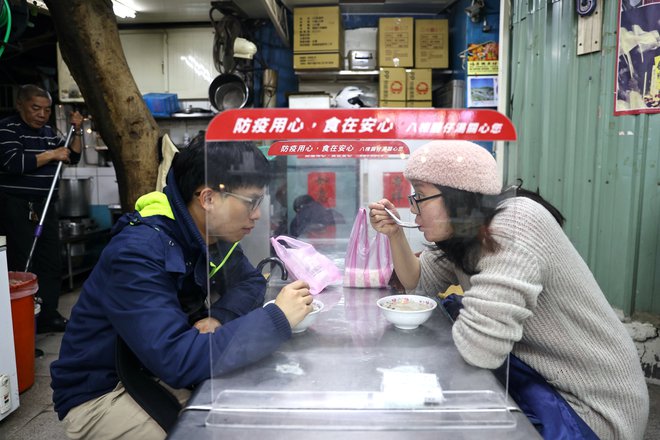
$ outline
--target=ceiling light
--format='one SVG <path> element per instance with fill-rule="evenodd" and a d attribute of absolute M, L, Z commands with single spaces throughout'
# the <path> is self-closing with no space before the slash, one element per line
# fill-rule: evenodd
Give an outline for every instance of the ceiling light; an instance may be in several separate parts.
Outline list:
<path fill-rule="evenodd" d="M 137 12 L 132 8 L 116 0 L 112 0 L 113 6 L 113 11 L 116 16 L 120 18 L 135 18 Z M 36 7 L 45 10 L 49 10 L 43 0 L 29 0 L 28 3 Z"/>
<path fill-rule="evenodd" d="M 113 10 L 116 16 L 123 18 L 135 18 L 137 12 L 132 8 L 116 0 L 112 0 L 113 6 Z"/>
<path fill-rule="evenodd" d="M 48 9 L 43 0 L 30 0 L 28 3 L 40 9 L 47 10 L 49 10 Z"/>

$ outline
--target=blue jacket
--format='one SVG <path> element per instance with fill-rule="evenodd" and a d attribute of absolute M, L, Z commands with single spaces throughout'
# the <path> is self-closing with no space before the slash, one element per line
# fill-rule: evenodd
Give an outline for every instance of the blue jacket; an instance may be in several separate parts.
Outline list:
<path fill-rule="evenodd" d="M 164 193 L 152 193 L 137 201 L 138 212 L 124 215 L 112 230 L 113 236 L 83 287 L 78 301 L 73 308 L 61 345 L 59 359 L 51 364 L 53 399 L 59 418 L 64 418 L 70 409 L 113 390 L 118 382 L 115 365 L 115 345 L 118 334 L 122 338 L 150 372 L 174 388 L 192 387 L 211 376 L 210 365 L 214 368 L 214 375 L 226 373 L 269 355 L 291 336 L 291 329 L 283 312 L 273 304 L 262 308 L 265 292 L 265 280 L 237 248 L 214 278 L 209 288 L 220 296 L 211 309 L 211 315 L 220 320 L 223 325 L 212 334 L 201 334 L 191 324 L 200 317 L 208 316 L 204 308 L 209 270 L 207 263 L 207 246 L 189 214 L 170 173 Z M 210 258 L 218 263 L 224 258 L 231 244 L 221 243 L 209 250 Z"/>

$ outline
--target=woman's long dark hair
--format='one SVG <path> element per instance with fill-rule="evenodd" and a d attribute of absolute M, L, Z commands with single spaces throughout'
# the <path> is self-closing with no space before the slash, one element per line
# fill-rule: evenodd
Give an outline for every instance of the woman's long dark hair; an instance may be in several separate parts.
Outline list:
<path fill-rule="evenodd" d="M 454 233 L 452 237 L 440 242 L 435 242 L 435 248 L 443 251 L 444 255 L 440 257 L 453 263 L 468 275 L 478 274 L 477 265 L 482 251 L 493 252 L 498 249 L 498 244 L 492 235 L 489 227 L 494 216 L 503 209 L 497 208 L 498 204 L 505 199 L 512 197 L 526 197 L 540 204 L 552 214 L 559 224 L 563 226 L 565 219 L 559 210 L 546 200 L 538 192 L 532 192 L 521 187 L 523 182 L 519 181 L 519 186 L 508 188 L 498 195 L 487 195 L 465 191 L 443 186 L 435 185 L 442 193 L 445 206 L 449 215 Z"/>

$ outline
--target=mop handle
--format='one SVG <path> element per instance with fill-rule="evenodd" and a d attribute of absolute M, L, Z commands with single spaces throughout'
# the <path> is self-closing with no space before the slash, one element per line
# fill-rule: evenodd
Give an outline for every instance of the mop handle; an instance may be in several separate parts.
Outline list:
<path fill-rule="evenodd" d="M 34 234 L 34 240 L 26 263 L 25 272 L 28 272 L 36 245 L 38 239 L 41 235 L 46 215 L 54 192 L 55 186 L 57 185 L 63 162 L 59 161 L 54 175 L 44 207 Z M 73 135 L 76 126 L 72 124 L 69 131 L 65 142 L 64 147 L 68 147 Z"/>

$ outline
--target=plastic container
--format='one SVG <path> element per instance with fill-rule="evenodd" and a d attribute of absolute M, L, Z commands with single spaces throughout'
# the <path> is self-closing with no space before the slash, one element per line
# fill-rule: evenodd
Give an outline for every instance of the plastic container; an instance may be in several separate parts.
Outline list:
<path fill-rule="evenodd" d="M 13 272 L 8 273 L 9 278 L 12 319 L 19 394 L 28 389 L 34 384 L 35 378 L 35 306 L 34 295 L 38 289 L 38 280 L 35 274 L 27 272 Z"/>
<path fill-rule="evenodd" d="M 144 101 L 154 117 L 168 117 L 173 113 L 177 112 L 180 108 L 177 94 L 165 93 L 149 93 L 142 96 Z"/>

